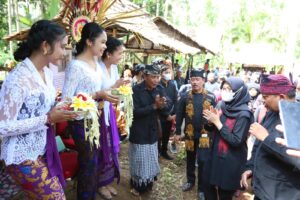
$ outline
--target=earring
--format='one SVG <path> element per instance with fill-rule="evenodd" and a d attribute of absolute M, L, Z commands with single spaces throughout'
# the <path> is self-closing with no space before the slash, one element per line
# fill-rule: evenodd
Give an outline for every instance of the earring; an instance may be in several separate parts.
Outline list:
<path fill-rule="evenodd" d="M 47 55 L 47 50 L 44 50 L 43 53 L 43 55 Z"/>

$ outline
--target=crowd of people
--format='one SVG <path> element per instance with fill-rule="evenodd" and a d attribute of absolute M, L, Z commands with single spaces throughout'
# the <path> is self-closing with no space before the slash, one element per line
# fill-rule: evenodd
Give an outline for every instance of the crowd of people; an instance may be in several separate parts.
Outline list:
<path fill-rule="evenodd" d="M 171 152 L 175 152 L 179 141 L 184 141 L 186 154 L 186 182 L 181 186 L 184 192 L 191 190 L 197 182 L 197 199 L 202 200 L 230 200 L 244 189 L 249 187 L 248 179 L 252 177 L 252 185 L 256 200 L 300 200 L 300 157 L 298 151 L 289 150 L 282 141 L 283 135 L 277 126 L 281 124 L 278 102 L 282 100 L 293 102 L 300 97 L 300 82 L 295 84 L 283 75 L 253 74 L 241 73 L 237 77 L 228 70 L 222 71 L 218 68 L 209 72 L 199 68 L 185 70 L 176 62 L 175 68 L 169 61 L 157 60 L 148 65 L 134 64 L 133 69 L 127 66 L 119 77 L 118 67 L 125 47 L 120 40 L 107 36 L 105 30 L 96 23 L 90 22 L 83 27 L 80 41 L 76 43 L 76 53 L 67 66 L 63 83 L 61 99 L 71 98 L 82 92 L 90 95 L 97 103 L 99 111 L 100 146 L 92 145 L 86 140 L 84 120 L 78 120 L 76 112 L 67 112 L 56 106 L 56 93 L 53 83 L 53 77 L 48 64 L 58 65 L 65 55 L 65 50 L 68 40 L 65 30 L 53 21 L 41 20 L 32 25 L 26 40 L 19 44 L 14 56 L 19 63 L 8 75 L 2 86 L 0 94 L 0 114 L 1 158 L 5 163 L 7 172 L 21 188 L 28 199 L 66 199 L 64 192 L 65 181 L 55 140 L 55 132 L 52 126 L 57 123 L 67 121 L 78 153 L 79 170 L 77 174 L 77 200 L 94 200 L 98 192 L 104 199 L 111 199 L 119 193 L 111 184 L 116 180 L 119 184 L 121 175 L 118 155 L 120 150 L 120 140 L 114 105 L 119 102 L 119 98 L 108 91 L 123 85 L 132 85 L 133 95 L 133 122 L 128 134 L 129 146 L 130 185 L 132 194 L 138 196 L 151 190 L 160 173 L 159 157 L 168 160 L 173 159 L 168 147 L 169 142 Z M 170 143 L 170 135 L 174 133 L 173 139 Z"/>

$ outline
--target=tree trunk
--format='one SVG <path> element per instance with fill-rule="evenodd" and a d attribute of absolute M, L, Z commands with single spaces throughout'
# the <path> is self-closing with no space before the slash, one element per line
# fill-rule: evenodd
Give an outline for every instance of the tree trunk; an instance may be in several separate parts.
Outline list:
<path fill-rule="evenodd" d="M 8 21 L 9 35 L 13 34 L 12 33 L 12 11 L 11 13 L 12 9 L 11 11 L 12 4 L 11 0 L 7 0 L 7 4 L 8 16 Z M 9 43 L 9 51 L 11 56 L 13 55 L 13 51 L 12 42 L 11 40 Z"/>
<path fill-rule="evenodd" d="M 14 10 L 15 16 L 16 30 L 18 33 L 20 30 L 20 24 L 19 20 L 18 5 L 18 1 L 16 0 L 14 0 Z"/>
<path fill-rule="evenodd" d="M 159 0 L 156 0 L 156 16 L 159 16 L 159 12 L 160 4 Z"/>
<path fill-rule="evenodd" d="M 164 18 L 167 19 L 168 15 L 169 8 L 170 2 L 170 0 L 166 0 L 165 3 L 164 14 Z"/>
<path fill-rule="evenodd" d="M 142 4 L 142 8 L 145 8 L 147 3 L 147 0 L 143 0 Z"/>

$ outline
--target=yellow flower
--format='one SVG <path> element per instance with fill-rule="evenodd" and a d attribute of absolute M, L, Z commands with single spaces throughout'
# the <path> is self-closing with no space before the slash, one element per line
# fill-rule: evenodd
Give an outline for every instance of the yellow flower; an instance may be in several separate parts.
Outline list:
<path fill-rule="evenodd" d="M 123 85 L 119 87 L 118 90 L 121 95 L 126 95 L 124 96 L 131 95 L 132 95 L 133 91 L 132 93 L 132 88 L 131 87 L 126 85 Z"/>
<path fill-rule="evenodd" d="M 70 107 L 74 108 L 74 111 L 86 111 L 98 109 L 96 107 L 96 105 L 93 99 L 87 95 L 82 93 L 81 93 L 74 97 L 73 97 L 71 106 Z"/>

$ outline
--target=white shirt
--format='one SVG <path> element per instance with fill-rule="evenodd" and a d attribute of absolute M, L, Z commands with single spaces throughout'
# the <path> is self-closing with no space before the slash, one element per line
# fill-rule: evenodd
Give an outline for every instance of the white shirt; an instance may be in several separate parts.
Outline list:
<path fill-rule="evenodd" d="M 14 164 L 19 164 L 27 160 L 35 161 L 40 155 L 44 155 L 45 151 L 47 134 L 47 128 L 46 123 L 47 119 L 46 115 L 54 104 L 56 92 L 53 83 L 53 79 L 52 72 L 46 66 L 44 69 L 46 84 L 29 58 L 26 58 L 23 62 L 19 63 L 12 72 L 10 72 L 3 84 L 0 94 L 0 136 L 2 139 L 0 159 L 3 159 L 7 165 Z"/>
<path fill-rule="evenodd" d="M 49 65 L 49 69 L 52 71 L 53 75 L 53 83 L 56 90 L 57 91 L 62 91 L 65 79 L 65 71 L 60 71 L 59 73 L 58 68 L 59 67 L 55 65 L 50 63 Z"/>
<path fill-rule="evenodd" d="M 91 95 L 97 91 L 100 91 L 102 88 L 102 79 L 101 70 L 99 65 L 97 62 L 97 66 L 96 70 L 91 69 L 87 63 L 83 61 L 79 60 L 71 60 L 66 69 L 65 74 L 65 81 L 63 90 L 62 94 L 63 98 L 76 96 L 78 93 L 83 92 Z"/>
<path fill-rule="evenodd" d="M 110 67 L 111 72 L 109 73 L 105 65 L 101 59 L 99 62 L 100 66 L 103 76 L 103 82 L 102 89 L 105 90 L 106 90 L 112 87 L 120 77 L 119 77 L 117 65 L 111 65 L 111 69 Z M 104 110 L 105 122 L 108 127 L 109 125 L 109 107 L 110 103 L 106 101 L 104 103 Z"/>

